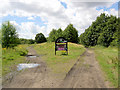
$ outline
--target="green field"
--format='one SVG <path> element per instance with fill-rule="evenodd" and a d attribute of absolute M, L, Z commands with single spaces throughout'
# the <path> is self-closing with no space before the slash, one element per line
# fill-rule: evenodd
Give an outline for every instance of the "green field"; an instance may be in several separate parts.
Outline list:
<path fill-rule="evenodd" d="M 98 61 L 101 67 L 102 71 L 104 71 L 104 72 L 106 76 L 106 80 L 107 80 L 111 82 L 111 86 L 112 86 L 118 87 L 118 48 L 114 47 L 110 47 L 106 48 L 101 46 L 96 46 L 95 48 L 94 46 L 96 58 Z"/>
<path fill-rule="evenodd" d="M 34 49 L 36 50 L 38 54 L 42 56 L 41 59 L 42 57 L 42 61 L 43 59 L 52 70 L 53 72 L 57 74 L 62 75 L 64 76 L 72 67 L 78 59 L 80 56 L 85 50 L 85 48 L 81 45 L 72 43 L 68 43 L 68 48 L 69 52 L 68 50 L 68 55 L 64 55 L 65 52 L 61 51 L 57 51 L 57 53 L 55 56 L 55 43 L 42 43 L 44 44 L 40 44 L 34 45 Z"/>

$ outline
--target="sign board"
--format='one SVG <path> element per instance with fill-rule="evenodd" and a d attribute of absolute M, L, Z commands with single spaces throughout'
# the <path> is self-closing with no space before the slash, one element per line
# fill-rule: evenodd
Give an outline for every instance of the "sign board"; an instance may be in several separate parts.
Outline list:
<path fill-rule="evenodd" d="M 67 51 L 67 55 L 68 53 L 68 48 L 67 44 L 68 46 L 67 42 L 68 43 L 66 39 L 62 37 L 58 37 L 60 38 L 56 39 L 55 44 L 55 54 L 56 56 L 56 51 Z"/>

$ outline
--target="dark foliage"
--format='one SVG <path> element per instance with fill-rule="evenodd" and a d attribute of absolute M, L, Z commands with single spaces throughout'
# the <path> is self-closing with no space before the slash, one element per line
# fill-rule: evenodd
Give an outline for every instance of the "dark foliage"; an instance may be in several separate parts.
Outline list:
<path fill-rule="evenodd" d="M 97 17 L 96 21 L 94 21 L 90 27 L 86 29 L 84 33 L 80 35 L 79 39 L 79 43 L 83 44 L 87 47 L 90 46 L 101 45 L 107 47 L 111 45 L 114 46 L 118 45 L 118 39 L 117 35 L 118 31 L 118 19 L 114 16 L 110 15 L 112 16 L 105 15 L 105 13 L 103 13 L 98 17 Z"/>

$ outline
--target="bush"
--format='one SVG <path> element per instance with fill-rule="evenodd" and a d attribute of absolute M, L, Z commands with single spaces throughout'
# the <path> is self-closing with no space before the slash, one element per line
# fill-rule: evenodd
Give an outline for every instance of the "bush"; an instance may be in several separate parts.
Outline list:
<path fill-rule="evenodd" d="M 27 55 L 28 51 L 26 48 L 19 45 L 18 47 L 15 47 L 15 50 L 18 52 L 20 56 L 24 56 Z"/>
<path fill-rule="evenodd" d="M 19 52 L 20 56 L 24 56 L 27 55 L 28 51 L 26 50 L 20 50 Z"/>

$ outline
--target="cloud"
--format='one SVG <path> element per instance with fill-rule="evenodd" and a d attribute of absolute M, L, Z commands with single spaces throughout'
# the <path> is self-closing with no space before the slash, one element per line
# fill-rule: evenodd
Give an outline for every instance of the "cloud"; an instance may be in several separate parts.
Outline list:
<path fill-rule="evenodd" d="M 0 17 L 9 15 L 21 17 L 28 17 L 28 20 L 32 20 L 34 22 L 27 22 L 29 21 L 23 22 L 20 23 L 22 24 L 18 24 L 16 23 L 20 37 L 29 38 L 34 38 L 37 33 L 41 32 L 45 34 L 45 36 L 48 36 L 49 32 L 54 28 L 56 29 L 61 28 L 64 30 L 66 26 L 70 23 L 72 23 L 77 30 L 78 30 L 79 34 L 83 33 L 85 29 L 91 25 L 91 24 L 96 18 L 98 16 L 102 13 L 104 12 L 110 15 L 110 14 L 118 16 L 118 11 L 117 11 L 113 8 L 109 9 L 108 11 L 104 11 L 104 9 L 98 10 L 96 10 L 96 8 L 101 7 L 109 7 L 118 0 L 104 0 L 100 1 L 96 0 L 92 0 L 92 2 L 88 0 L 50 0 L 29 0 L 29 2 L 26 0 L 21 0 L 15 1 L 17 0 L 11 1 L 6 0 L 2 3 L 4 4 L 0 4 L 0 10 L 2 13 L 1 15 L 0 13 Z M 35 24 L 36 20 L 35 21 L 35 17 L 39 17 L 46 23 L 42 23 L 46 25 L 47 26 L 39 26 L 39 24 Z M 63 7 L 64 6 L 60 3 L 62 2 L 65 3 L 67 6 L 67 8 Z"/>
<path fill-rule="evenodd" d="M 34 17 L 28 17 L 28 20 L 34 20 Z"/>
<path fill-rule="evenodd" d="M 16 21 L 10 21 L 10 23 L 12 23 L 16 28 L 20 38 L 34 39 L 35 39 L 35 35 L 38 33 L 44 33 L 42 34 L 46 35 L 46 27 L 45 26 L 41 26 L 41 27 L 33 22 L 24 22 L 20 24 L 17 24 Z"/>

